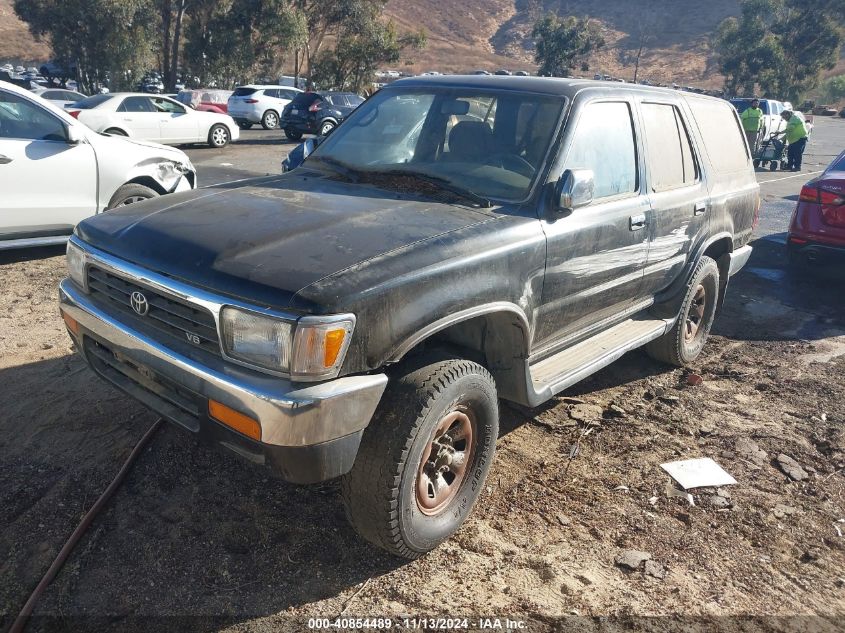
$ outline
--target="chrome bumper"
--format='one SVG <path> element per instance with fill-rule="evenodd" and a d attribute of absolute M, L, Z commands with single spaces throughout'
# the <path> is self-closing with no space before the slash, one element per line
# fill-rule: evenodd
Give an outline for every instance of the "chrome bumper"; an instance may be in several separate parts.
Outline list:
<path fill-rule="evenodd" d="M 319 444 L 361 432 L 369 423 L 389 380 L 385 374 L 343 377 L 322 383 L 302 385 L 235 366 L 215 357 L 200 358 L 197 351 L 187 350 L 183 353 L 162 345 L 153 338 L 128 327 L 102 310 L 69 280 L 65 278 L 60 285 L 60 309 L 80 325 L 79 334 L 73 338 L 88 363 L 93 364 L 86 353 L 86 337 L 104 342 L 117 358 L 124 358 L 204 399 L 207 413 L 207 399 L 213 399 L 258 421 L 261 427 L 261 445 L 280 447 L 304 447 Z M 189 426 L 163 411 L 157 412 L 184 426 Z"/>

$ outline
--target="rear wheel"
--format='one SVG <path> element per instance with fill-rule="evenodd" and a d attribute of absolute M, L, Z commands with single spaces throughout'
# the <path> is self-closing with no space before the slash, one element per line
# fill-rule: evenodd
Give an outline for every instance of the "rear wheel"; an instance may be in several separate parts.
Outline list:
<path fill-rule="evenodd" d="M 120 129 L 116 128 L 110 128 L 106 130 L 105 129 L 104 133 L 116 136 L 120 136 L 127 137 L 128 135 L 126 132 Z"/>
<path fill-rule="evenodd" d="M 230 131 L 224 124 L 216 124 L 209 130 L 208 142 L 211 147 L 218 148 L 224 148 L 230 141 Z"/>
<path fill-rule="evenodd" d="M 158 192 L 146 186 L 135 183 L 129 183 L 120 187 L 111 198 L 107 206 L 108 210 L 142 201 L 148 199 L 154 198 L 160 195 Z"/>
<path fill-rule="evenodd" d="M 646 345 L 646 351 L 657 360 L 678 366 L 684 366 L 694 361 L 700 354 L 705 344 L 715 317 L 719 286 L 719 269 L 715 261 L 705 255 L 698 262 L 687 291 L 676 323 L 666 334 Z"/>
<path fill-rule="evenodd" d="M 285 128 L 284 132 L 287 139 L 293 141 L 299 141 L 302 137 L 304 133 L 291 129 L 293 128 Z"/>
<path fill-rule="evenodd" d="M 756 160 L 756 158 L 753 162 L 754 169 L 755 168 L 759 168 L 760 166 L 760 160 Z"/>
<path fill-rule="evenodd" d="M 262 126 L 265 130 L 269 130 L 274 129 L 278 126 L 279 122 L 279 118 L 277 113 L 273 110 L 269 110 L 264 113 L 261 122 Z"/>
<path fill-rule="evenodd" d="M 770 171 L 776 171 L 778 168 L 778 161 L 774 160 L 769 163 L 769 167 Z"/>
<path fill-rule="evenodd" d="M 244 130 L 248 130 L 252 128 L 253 124 L 250 122 L 240 121 L 242 122 L 238 122 L 238 125 L 240 129 Z"/>
<path fill-rule="evenodd" d="M 494 380 L 483 367 L 471 361 L 456 359 L 440 360 L 420 361 L 402 375 L 392 380 L 372 421 L 365 431 L 353 469 L 342 480 L 342 491 L 346 512 L 351 524 L 363 538 L 397 556 L 413 559 L 431 550 L 456 532 L 468 515 L 482 489 L 494 455 L 498 429 L 498 403 Z"/>

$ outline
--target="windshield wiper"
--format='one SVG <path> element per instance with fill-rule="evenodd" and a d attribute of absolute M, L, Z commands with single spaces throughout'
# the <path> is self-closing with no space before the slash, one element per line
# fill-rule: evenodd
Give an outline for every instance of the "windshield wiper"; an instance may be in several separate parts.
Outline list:
<path fill-rule="evenodd" d="M 388 176 L 405 176 L 414 178 L 432 184 L 473 202 L 484 208 L 489 208 L 493 205 L 490 200 L 468 189 L 455 184 L 451 181 L 442 177 L 416 171 L 400 169 L 394 169 L 378 173 Z"/>
<path fill-rule="evenodd" d="M 336 159 L 330 157 L 314 156 L 309 158 L 311 163 L 317 162 L 328 166 L 330 170 L 346 179 L 350 182 L 357 183 L 360 179 L 360 172 L 350 167 L 344 163 Z"/>

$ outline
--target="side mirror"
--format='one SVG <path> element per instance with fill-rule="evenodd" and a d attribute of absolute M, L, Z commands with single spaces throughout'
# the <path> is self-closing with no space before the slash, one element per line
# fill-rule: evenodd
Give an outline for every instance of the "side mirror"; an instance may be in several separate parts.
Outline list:
<path fill-rule="evenodd" d="M 83 142 L 85 138 L 84 134 L 77 125 L 71 125 L 67 127 L 66 138 L 67 144 L 72 145 L 77 145 Z"/>
<path fill-rule="evenodd" d="M 302 165 L 305 160 L 316 148 L 320 142 L 319 138 L 308 138 L 292 150 L 282 162 L 282 172 L 288 172 Z"/>
<path fill-rule="evenodd" d="M 559 181 L 559 185 L 558 210 L 563 211 L 570 212 L 576 209 L 587 205 L 592 202 L 594 193 L 594 174 L 592 170 L 566 170 Z"/>

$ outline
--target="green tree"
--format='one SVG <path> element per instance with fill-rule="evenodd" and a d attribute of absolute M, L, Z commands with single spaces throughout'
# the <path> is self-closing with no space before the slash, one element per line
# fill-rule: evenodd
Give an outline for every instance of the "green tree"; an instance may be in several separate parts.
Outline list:
<path fill-rule="evenodd" d="M 842 27 L 845 20 L 845 2 L 841 0 L 742 0 L 740 18 L 728 18 L 720 25 L 715 42 L 720 60 L 720 69 L 725 77 L 725 90 L 731 94 L 755 94 L 758 90 L 767 96 L 798 101 L 802 94 L 818 85 L 821 72 L 835 66 L 842 43 Z"/>
<path fill-rule="evenodd" d="M 597 25 L 588 20 L 569 16 L 562 19 L 554 14 L 548 14 L 536 22 L 531 33 L 535 41 L 535 60 L 539 66 L 538 74 L 545 76 L 567 76 L 573 68 L 579 67 L 583 70 L 589 69 L 587 60 L 590 54 L 604 46 L 605 42 Z"/>
<path fill-rule="evenodd" d="M 824 98 L 832 102 L 836 102 L 845 98 L 845 75 L 840 75 L 831 78 L 824 82 L 821 89 L 821 93 Z"/>
<path fill-rule="evenodd" d="M 130 86 L 145 69 L 154 62 L 154 13 L 149 0 L 14 0 L 14 11 L 28 26 L 35 38 L 49 38 L 56 61 L 67 67 L 76 66 L 80 85 L 84 91 L 93 92 L 100 83 L 108 83 L 112 90 Z"/>

